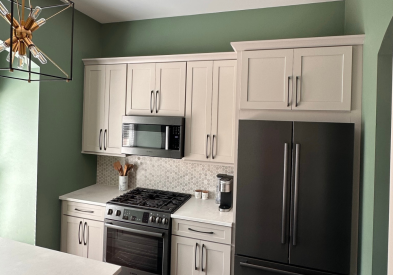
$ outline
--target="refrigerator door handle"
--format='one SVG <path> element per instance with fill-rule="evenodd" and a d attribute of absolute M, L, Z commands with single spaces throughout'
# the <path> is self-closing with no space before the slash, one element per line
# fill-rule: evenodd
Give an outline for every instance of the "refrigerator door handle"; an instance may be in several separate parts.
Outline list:
<path fill-rule="evenodd" d="M 256 269 L 266 271 L 270 273 L 275 273 L 285 275 L 299 275 L 301 274 L 282 270 L 267 267 L 250 264 L 246 262 L 240 262 L 240 266 Z"/>
<path fill-rule="evenodd" d="M 299 169 L 300 149 L 300 144 L 296 144 L 295 167 L 295 176 L 294 195 L 294 204 L 293 231 L 292 242 L 293 246 L 296 246 L 297 242 L 296 238 L 297 236 L 297 226 L 298 220 L 297 222 L 298 216 L 298 195 L 299 175 Z"/>
<path fill-rule="evenodd" d="M 287 194 L 288 168 L 288 143 L 284 143 L 284 167 L 283 186 L 283 193 L 282 212 L 282 226 L 281 243 L 285 245 L 286 239 L 286 218 L 287 198 Z"/>

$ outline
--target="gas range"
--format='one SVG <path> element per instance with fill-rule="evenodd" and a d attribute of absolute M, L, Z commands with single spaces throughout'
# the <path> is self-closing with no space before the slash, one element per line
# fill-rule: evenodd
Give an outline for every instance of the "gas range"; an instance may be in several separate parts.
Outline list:
<path fill-rule="evenodd" d="M 189 194 L 158 190 L 138 187 L 120 196 L 113 199 L 107 203 L 106 210 L 106 214 L 105 218 L 112 220 L 132 223 L 136 224 L 147 225 L 159 228 L 168 229 L 170 225 L 170 215 L 180 208 L 184 203 L 190 199 L 191 195 Z"/>

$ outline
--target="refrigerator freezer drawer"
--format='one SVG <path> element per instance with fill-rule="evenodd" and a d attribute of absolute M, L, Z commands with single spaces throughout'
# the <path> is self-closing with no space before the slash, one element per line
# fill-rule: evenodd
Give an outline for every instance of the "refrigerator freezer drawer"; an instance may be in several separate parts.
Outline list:
<path fill-rule="evenodd" d="M 328 273 L 314 270 L 307 269 L 295 267 L 288 265 L 280 264 L 246 257 L 237 255 L 235 255 L 235 267 L 234 265 L 235 270 L 234 274 L 237 275 L 333 275 L 332 273 Z"/>

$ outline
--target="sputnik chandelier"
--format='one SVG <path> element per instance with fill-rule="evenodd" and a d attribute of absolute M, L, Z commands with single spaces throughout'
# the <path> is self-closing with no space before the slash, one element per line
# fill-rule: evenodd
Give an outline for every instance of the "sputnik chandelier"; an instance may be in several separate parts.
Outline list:
<path fill-rule="evenodd" d="M 0 15 L 10 26 L 10 38 L 4 41 L 0 40 L 0 53 L 4 51 L 10 51 L 6 59 L 9 64 L 9 68 L 0 68 L 0 70 L 8 70 L 13 73 L 15 70 L 28 73 L 28 77 L 24 78 L 0 75 L 2 77 L 28 81 L 63 80 L 69 81 L 72 80 L 73 54 L 74 11 L 74 2 L 67 0 L 60 0 L 63 4 L 45 7 L 36 6 L 34 9 L 29 0 L 29 5 L 25 6 L 25 0 L 21 0 L 21 5 L 18 0 L 9 0 L 11 3 L 10 12 L 0 0 Z M 38 47 L 33 41 L 33 33 L 42 27 L 48 20 L 70 8 L 72 9 L 72 13 L 71 24 L 72 28 L 71 43 L 71 63 L 70 74 L 68 74 Z M 65 77 L 32 71 L 31 66 L 32 56 L 38 60 L 43 65 L 47 64 L 48 60 L 58 69 L 60 70 Z M 47 18 L 38 18 L 42 10 L 52 8 L 64 8 Z M 32 79 L 31 74 L 40 75 L 41 77 L 37 79 Z M 19 21 L 14 16 L 15 10 L 14 5 L 15 5 L 17 14 Z M 25 10 L 29 11 L 26 19 L 25 17 Z M 13 67 L 15 60 L 17 64 L 16 68 Z M 29 57 L 26 55 L 28 50 Z"/>

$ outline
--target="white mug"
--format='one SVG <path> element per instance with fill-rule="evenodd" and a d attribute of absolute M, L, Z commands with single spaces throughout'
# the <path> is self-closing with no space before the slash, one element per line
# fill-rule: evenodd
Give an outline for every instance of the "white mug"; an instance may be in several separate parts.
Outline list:
<path fill-rule="evenodd" d="M 119 190 L 122 191 L 126 191 L 128 188 L 128 176 L 119 176 Z"/>
<path fill-rule="evenodd" d="M 202 191 L 202 198 L 203 200 L 207 200 L 208 198 L 208 191 L 204 191 L 206 190 Z"/>
<path fill-rule="evenodd" d="M 202 191 L 200 190 L 195 190 L 195 198 L 197 199 L 201 199 L 202 195 Z"/>

